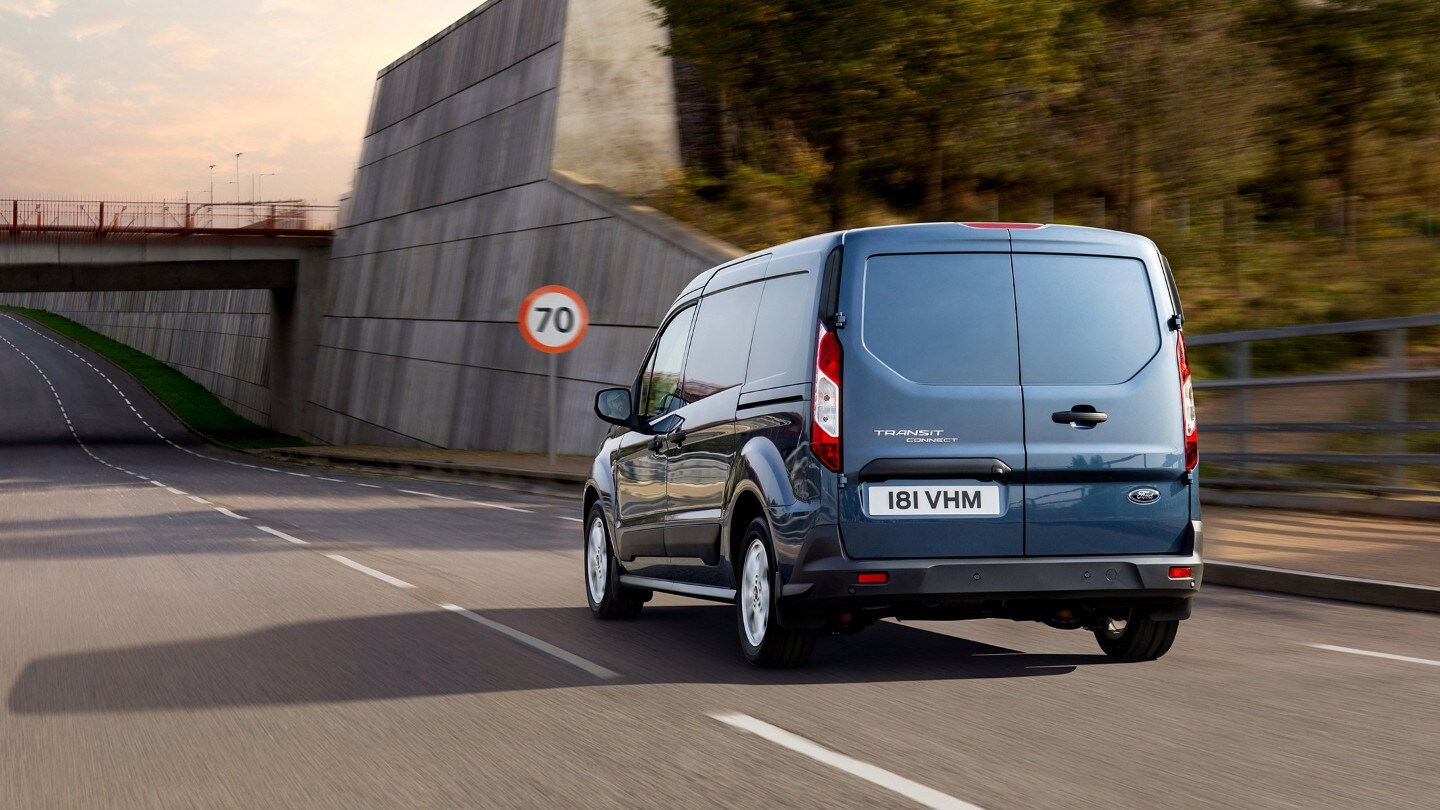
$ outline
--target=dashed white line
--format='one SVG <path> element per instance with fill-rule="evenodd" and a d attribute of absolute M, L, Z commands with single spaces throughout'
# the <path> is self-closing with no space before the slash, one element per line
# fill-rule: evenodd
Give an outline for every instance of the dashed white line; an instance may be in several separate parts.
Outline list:
<path fill-rule="evenodd" d="M 142 478 L 141 480 L 145 480 L 157 487 L 164 488 L 168 486 L 161 482 L 154 480 Z"/>
<path fill-rule="evenodd" d="M 1326 644 L 1305 644 L 1308 646 L 1317 649 L 1363 656 L 1425 665 L 1440 666 L 1440 661 L 1426 659 L 1387 653 L 1370 651 Z"/>
<path fill-rule="evenodd" d="M 533 514 L 534 510 L 525 509 L 491 502 L 475 501 L 465 501 L 468 503 L 479 506 L 526 514 Z"/>
<path fill-rule="evenodd" d="M 371 484 L 363 483 L 358 483 L 357 481 L 357 486 L 368 488 L 373 488 L 378 489 L 383 488 L 379 486 Z"/>
<path fill-rule="evenodd" d="M 185 496 L 189 494 L 185 492 L 173 487 L 166 487 L 167 491 L 177 495 Z"/>
<path fill-rule="evenodd" d="M 311 476 L 303 473 L 293 472 L 286 471 L 285 474 L 293 476 L 300 477 L 310 478 Z"/>
<path fill-rule="evenodd" d="M 189 494 L 188 498 L 197 503 L 205 505 L 211 505 L 211 502 L 203 498 Z"/>
<path fill-rule="evenodd" d="M 346 566 L 392 585 L 398 588 L 410 589 L 416 587 L 412 584 L 356 562 L 344 556 L 336 554 L 326 554 L 325 556 Z"/>
<path fill-rule="evenodd" d="M 214 507 L 215 510 L 229 517 L 239 520 L 248 520 L 247 517 L 237 514 L 223 507 Z"/>
<path fill-rule="evenodd" d="M 600 679 L 612 679 L 620 677 L 619 673 L 530 635 L 494 621 L 474 612 L 450 603 L 439 603 L 438 606 L 504 635 L 516 641 L 578 668 Z"/>
<path fill-rule="evenodd" d="M 292 536 L 288 534 L 272 528 L 264 526 L 257 526 L 258 530 L 272 535 L 297 545 L 309 545 L 308 541 L 303 540 Z"/>
<path fill-rule="evenodd" d="M 407 490 L 402 489 L 397 491 L 402 493 L 450 501 L 461 501 L 462 499 L 453 497 L 417 491 Z"/>
<path fill-rule="evenodd" d="M 316 476 L 317 480 L 335 483 L 346 483 L 342 481 L 343 480 Z"/>
<path fill-rule="evenodd" d="M 826 765 L 840 770 L 905 797 L 925 807 L 949 810 L 981 810 L 976 806 L 894 773 L 830 749 L 779 727 L 740 713 L 710 714 L 714 720 L 755 735 Z"/>
<path fill-rule="evenodd" d="M 561 516 L 560 519 L 562 520 L 580 523 L 584 523 L 583 519 L 565 516 Z"/>

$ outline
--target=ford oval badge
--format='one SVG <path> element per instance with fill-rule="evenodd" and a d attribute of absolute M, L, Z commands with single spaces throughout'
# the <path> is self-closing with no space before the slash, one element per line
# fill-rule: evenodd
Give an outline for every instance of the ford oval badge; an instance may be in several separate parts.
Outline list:
<path fill-rule="evenodd" d="M 1150 487 L 1141 487 L 1131 491 L 1128 496 L 1131 501 L 1137 504 L 1148 504 L 1156 502 L 1161 496 L 1160 490 Z"/>

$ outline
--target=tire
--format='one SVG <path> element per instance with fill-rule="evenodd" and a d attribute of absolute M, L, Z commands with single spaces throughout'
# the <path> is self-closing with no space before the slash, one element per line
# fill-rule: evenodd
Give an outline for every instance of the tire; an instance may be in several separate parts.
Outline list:
<path fill-rule="evenodd" d="M 736 602 L 737 629 L 743 654 L 752 665 L 768 668 L 795 668 L 805 665 L 812 652 L 817 635 L 815 631 L 793 630 L 779 626 L 777 605 L 778 593 L 774 592 L 774 557 L 770 545 L 768 529 L 763 518 L 758 518 L 749 525 L 740 547 L 743 551 L 739 575 Z"/>
<path fill-rule="evenodd" d="M 619 581 L 619 567 L 613 551 L 602 509 L 598 503 L 591 507 L 585 525 L 585 551 L 583 563 L 587 600 L 593 615 L 600 620 L 633 619 L 638 615 L 649 596 L 648 592 L 622 586 Z"/>
<path fill-rule="evenodd" d="M 1110 620 L 1103 626 L 1095 629 L 1094 633 L 1100 647 L 1108 656 L 1124 660 L 1141 661 L 1158 659 L 1169 651 L 1177 635 L 1179 620 L 1168 620 L 1158 621 L 1150 618 L 1148 609 L 1141 607 L 1131 607 L 1127 618 Z"/>

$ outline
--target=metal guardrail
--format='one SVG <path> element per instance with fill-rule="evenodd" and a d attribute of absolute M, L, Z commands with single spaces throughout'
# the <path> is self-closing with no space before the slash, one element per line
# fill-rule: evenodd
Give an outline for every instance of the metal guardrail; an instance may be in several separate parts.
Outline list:
<path fill-rule="evenodd" d="M 337 206 L 321 206 L 285 201 L 218 204 L 160 201 L 0 199 L 0 237 L 16 238 L 35 235 L 58 235 L 103 237 L 121 235 L 178 235 L 333 236 Z"/>
<path fill-rule="evenodd" d="M 1408 369 L 1408 330 L 1440 326 L 1440 313 L 1413 316 L 1240 331 L 1186 337 L 1187 347 L 1228 346 L 1228 378 L 1195 381 L 1195 390 L 1231 390 L 1234 421 L 1225 424 L 1203 425 L 1201 430 L 1236 435 L 1236 452 L 1202 453 L 1202 461 L 1236 469 L 1237 477 L 1207 477 L 1206 484 L 1254 489 L 1331 490 L 1397 495 L 1436 495 L 1436 490 L 1408 486 L 1407 467 L 1440 465 L 1440 454 L 1407 452 L 1406 435 L 1440 431 L 1440 422 L 1409 420 L 1409 383 L 1440 380 L 1440 369 Z M 1254 342 L 1375 332 L 1384 332 L 1384 353 L 1389 367 L 1383 370 L 1273 376 L 1255 376 L 1251 351 Z M 1360 384 L 1386 385 L 1385 421 L 1321 423 L 1310 422 L 1258 423 L 1251 421 L 1251 390 L 1278 387 L 1354 385 Z M 1250 452 L 1251 434 L 1288 434 L 1315 433 L 1382 434 L 1388 438 L 1388 452 L 1370 453 L 1317 452 L 1303 453 Z M 1259 479 L 1252 474 L 1256 466 L 1297 464 L 1389 466 L 1388 484 Z"/>

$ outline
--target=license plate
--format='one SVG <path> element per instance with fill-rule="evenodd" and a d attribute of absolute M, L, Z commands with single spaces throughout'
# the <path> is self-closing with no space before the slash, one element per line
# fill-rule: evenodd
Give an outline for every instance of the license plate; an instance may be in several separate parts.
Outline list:
<path fill-rule="evenodd" d="M 872 516 L 935 516 L 958 515 L 997 516 L 1001 514 L 1000 487 L 993 485 L 867 485 L 866 490 L 867 513 Z"/>

